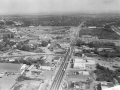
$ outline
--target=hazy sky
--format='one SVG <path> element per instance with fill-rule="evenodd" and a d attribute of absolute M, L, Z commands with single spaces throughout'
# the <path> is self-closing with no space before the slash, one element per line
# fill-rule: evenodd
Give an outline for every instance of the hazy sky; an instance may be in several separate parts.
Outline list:
<path fill-rule="evenodd" d="M 83 12 L 103 12 L 107 11 L 111 12 L 115 11 L 120 12 L 120 0 L 0 0 L 0 14 L 13 14 L 11 13 L 15 14 L 20 13 L 22 14 L 27 13 L 51 13 L 56 12 L 60 13 L 71 12 L 78 12 L 76 13 Z"/>

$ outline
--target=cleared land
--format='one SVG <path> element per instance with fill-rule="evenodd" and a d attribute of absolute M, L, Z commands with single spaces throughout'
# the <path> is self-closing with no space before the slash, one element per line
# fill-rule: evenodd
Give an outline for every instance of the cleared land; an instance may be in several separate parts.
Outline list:
<path fill-rule="evenodd" d="M 13 90 L 38 90 L 39 86 L 41 82 L 32 80 L 27 80 L 29 81 L 24 81 L 20 83 L 19 83 L 15 86 Z"/>
<path fill-rule="evenodd" d="M 120 37 L 117 33 L 116 35 L 116 32 L 115 32 L 110 29 L 98 28 L 94 28 L 90 29 L 86 28 L 81 30 L 80 31 L 79 37 L 80 36 L 81 37 L 83 35 L 87 35 L 96 36 L 100 39 L 110 39 L 115 40 L 113 39 L 117 40 L 120 39 Z"/>

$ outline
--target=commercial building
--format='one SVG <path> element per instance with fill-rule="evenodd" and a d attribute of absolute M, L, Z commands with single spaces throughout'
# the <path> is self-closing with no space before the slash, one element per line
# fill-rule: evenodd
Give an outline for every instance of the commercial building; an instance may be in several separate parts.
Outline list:
<path fill-rule="evenodd" d="M 83 70 L 91 70 L 95 69 L 95 66 L 96 64 L 94 60 L 84 59 L 86 58 L 82 59 L 84 58 L 75 58 L 74 61 L 74 68 L 77 68 Z"/>
<path fill-rule="evenodd" d="M 96 26 L 90 26 L 87 28 L 91 29 L 96 28 Z"/>
<path fill-rule="evenodd" d="M 57 56 L 53 58 L 53 60 L 55 63 L 59 63 L 61 59 L 61 57 Z"/>
<path fill-rule="evenodd" d="M 47 70 L 51 70 L 53 68 L 50 66 L 40 66 L 40 69 Z"/>
<path fill-rule="evenodd" d="M 102 86 L 102 90 L 120 90 L 120 85 L 116 85 L 118 86 L 110 87 L 105 87 L 103 88 Z"/>

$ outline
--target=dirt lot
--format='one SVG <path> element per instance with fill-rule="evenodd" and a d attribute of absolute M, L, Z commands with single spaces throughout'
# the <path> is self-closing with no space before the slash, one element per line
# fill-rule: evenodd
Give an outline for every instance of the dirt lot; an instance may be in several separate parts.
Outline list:
<path fill-rule="evenodd" d="M 21 82 L 15 85 L 14 89 L 12 90 L 38 90 L 39 86 L 41 83 L 40 81 L 28 80 Z"/>
<path fill-rule="evenodd" d="M 16 78 L 19 76 L 15 75 L 11 75 L 9 76 L 4 76 L 1 78 L 0 79 L 0 90 L 10 90 L 10 89 L 16 82 Z"/>

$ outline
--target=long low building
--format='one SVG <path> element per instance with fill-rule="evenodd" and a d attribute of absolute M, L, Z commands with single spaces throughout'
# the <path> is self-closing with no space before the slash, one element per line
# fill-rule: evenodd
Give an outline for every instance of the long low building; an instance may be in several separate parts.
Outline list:
<path fill-rule="evenodd" d="M 113 87 L 102 89 L 103 90 L 120 90 L 120 85 L 118 85 Z"/>

